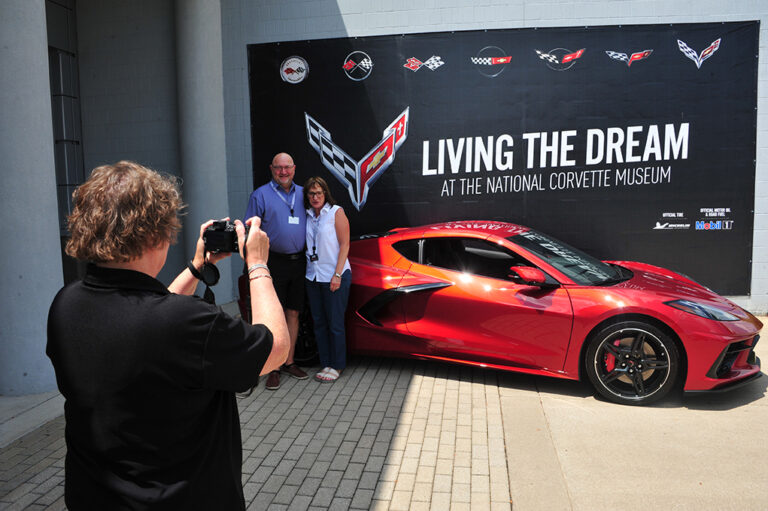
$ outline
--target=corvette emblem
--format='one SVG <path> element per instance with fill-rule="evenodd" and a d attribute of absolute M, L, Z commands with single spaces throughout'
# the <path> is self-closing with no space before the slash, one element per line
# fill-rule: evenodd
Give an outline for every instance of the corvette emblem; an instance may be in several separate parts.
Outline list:
<path fill-rule="evenodd" d="M 354 81 L 361 81 L 367 78 L 371 74 L 373 66 L 373 61 L 365 52 L 359 51 L 354 51 L 348 55 L 345 59 L 343 66 L 344 71 L 348 78 Z"/>
<path fill-rule="evenodd" d="M 680 40 L 677 40 L 678 46 L 681 52 L 695 63 L 699 69 L 704 61 L 710 57 L 719 49 L 721 38 L 720 38 L 710 44 L 710 46 L 703 50 L 700 56 L 684 42 Z"/>
<path fill-rule="evenodd" d="M 365 205 L 370 188 L 373 184 L 394 161 L 395 154 L 407 137 L 409 118 L 409 106 L 383 131 L 382 139 L 359 161 L 354 160 L 331 140 L 331 133 L 320 125 L 316 120 L 305 112 L 305 119 L 308 139 L 309 143 L 319 155 L 322 163 L 347 189 L 351 200 L 358 211 Z"/>
<path fill-rule="evenodd" d="M 475 56 L 470 58 L 471 62 L 476 65 L 476 69 L 483 75 L 490 78 L 500 75 L 511 61 L 512 57 L 506 53 L 503 49 L 493 46 L 488 46 L 481 49 Z"/>
<path fill-rule="evenodd" d="M 642 60 L 649 57 L 653 51 L 652 49 L 650 50 L 645 50 L 641 52 L 633 53 L 629 56 L 625 53 L 618 52 L 612 51 L 606 51 L 606 54 L 611 58 L 619 61 L 626 62 L 628 67 L 634 62 L 637 61 Z"/>
<path fill-rule="evenodd" d="M 538 50 L 535 50 L 540 59 L 545 61 L 546 65 L 551 69 L 558 71 L 564 71 L 572 67 L 577 59 L 580 59 L 586 49 L 581 49 L 575 52 L 562 48 L 555 48 L 546 53 Z"/>
<path fill-rule="evenodd" d="M 379 164 L 384 156 L 386 155 L 388 151 L 386 147 L 378 152 L 368 164 L 368 166 L 363 170 L 367 173 L 371 168 L 376 168 Z"/>
<path fill-rule="evenodd" d="M 433 71 L 446 63 L 438 56 L 434 55 L 424 62 L 414 57 L 408 58 L 404 67 L 411 70 L 415 72 L 417 71 L 422 67 L 426 67 Z"/>
<path fill-rule="evenodd" d="M 285 59 L 280 66 L 280 74 L 283 81 L 293 84 L 299 83 L 305 79 L 309 71 L 309 66 L 304 58 L 296 56 L 292 56 Z"/>

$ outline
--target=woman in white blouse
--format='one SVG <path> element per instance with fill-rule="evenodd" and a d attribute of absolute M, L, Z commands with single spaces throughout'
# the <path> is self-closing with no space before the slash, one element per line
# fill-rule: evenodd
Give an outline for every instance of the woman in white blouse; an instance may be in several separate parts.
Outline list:
<path fill-rule="evenodd" d="M 350 241 L 350 231 L 349 222 L 342 208 L 336 204 L 325 180 L 320 177 L 311 177 L 304 186 L 304 204 L 307 209 L 307 224 L 306 237 L 307 255 L 306 286 L 320 361 L 323 369 L 315 375 L 315 379 L 321 382 L 334 382 L 346 365 L 346 341 L 344 321 L 351 281 L 351 272 L 348 256 Z"/>

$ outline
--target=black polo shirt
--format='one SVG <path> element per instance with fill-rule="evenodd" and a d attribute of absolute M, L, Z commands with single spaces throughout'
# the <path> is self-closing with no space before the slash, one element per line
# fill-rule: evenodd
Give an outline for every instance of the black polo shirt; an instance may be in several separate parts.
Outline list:
<path fill-rule="evenodd" d="M 89 266 L 84 280 L 70 284 L 58 293 L 49 311 L 47 352 L 55 369 L 59 389 L 65 398 L 66 438 L 67 443 L 65 497 L 68 509 L 245 509 L 241 478 L 242 453 L 239 418 L 234 391 L 244 391 L 255 384 L 272 347 L 272 334 L 264 325 L 251 325 L 231 317 L 198 298 L 172 294 L 158 280 L 139 272 Z"/>

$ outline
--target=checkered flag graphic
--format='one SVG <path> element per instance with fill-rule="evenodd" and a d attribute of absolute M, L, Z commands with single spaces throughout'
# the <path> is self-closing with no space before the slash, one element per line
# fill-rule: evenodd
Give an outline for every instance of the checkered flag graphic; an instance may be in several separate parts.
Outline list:
<path fill-rule="evenodd" d="M 440 56 L 433 56 L 423 63 L 423 65 L 427 67 L 431 70 L 433 71 L 439 67 L 445 64 L 445 63 L 441 58 Z"/>
<path fill-rule="evenodd" d="M 336 174 L 341 176 L 345 176 L 349 179 L 354 179 L 356 176 L 357 163 L 345 152 L 333 143 L 329 137 L 321 136 L 321 150 L 320 154 L 321 160 L 324 166 Z"/>
<path fill-rule="evenodd" d="M 606 51 L 606 53 L 609 57 L 613 59 L 618 60 L 625 62 L 628 62 L 629 58 L 627 54 L 625 53 L 610 51 Z"/>
<path fill-rule="evenodd" d="M 324 166 L 343 182 L 356 176 L 357 163 L 346 153 L 332 142 L 330 132 L 324 128 L 315 120 L 305 112 L 306 125 L 309 144 L 317 151 Z"/>
<path fill-rule="evenodd" d="M 366 58 L 362 60 L 361 60 L 359 64 L 358 65 L 366 69 L 370 69 L 373 67 L 373 63 L 371 59 L 370 58 Z"/>
<path fill-rule="evenodd" d="M 492 58 L 488 57 L 471 57 L 471 61 L 473 64 L 484 65 L 492 65 Z"/>
<path fill-rule="evenodd" d="M 317 151 L 321 151 L 321 134 L 326 134 L 330 139 L 330 133 L 326 130 L 310 116 L 305 113 L 305 117 L 308 139 L 309 144 Z"/>
<path fill-rule="evenodd" d="M 692 49 L 684 42 L 680 40 L 677 40 L 678 45 L 681 52 L 687 57 L 695 62 L 698 68 L 700 64 L 698 60 L 698 54 Z"/>
<path fill-rule="evenodd" d="M 549 61 L 551 63 L 559 64 L 559 62 L 556 56 L 536 50 L 535 50 L 538 55 L 540 59 Z"/>

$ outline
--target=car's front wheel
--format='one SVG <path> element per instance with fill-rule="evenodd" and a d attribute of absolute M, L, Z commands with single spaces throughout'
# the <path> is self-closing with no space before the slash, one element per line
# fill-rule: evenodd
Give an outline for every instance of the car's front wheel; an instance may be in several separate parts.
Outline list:
<path fill-rule="evenodd" d="M 662 398 L 674 387 L 679 370 L 679 355 L 677 347 L 671 337 L 649 323 L 631 321 L 627 321 L 610 325 L 593 335 L 589 341 L 585 359 L 585 370 L 593 386 L 600 395 L 611 401 L 623 404 L 642 405 L 650 403 Z"/>

